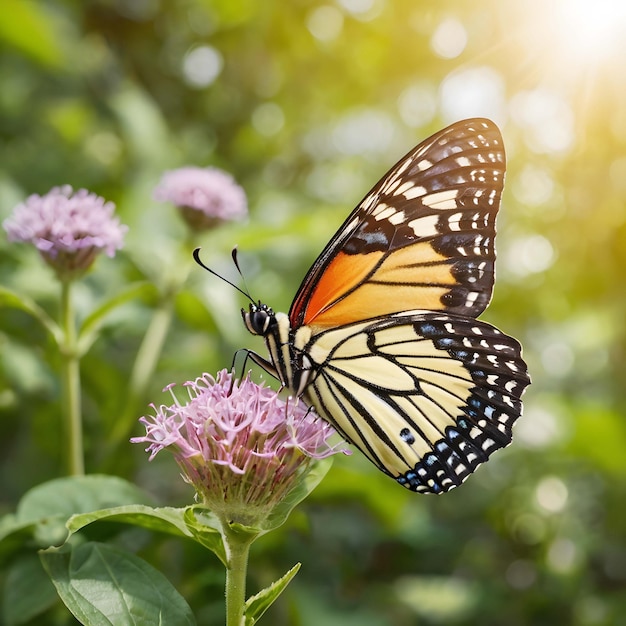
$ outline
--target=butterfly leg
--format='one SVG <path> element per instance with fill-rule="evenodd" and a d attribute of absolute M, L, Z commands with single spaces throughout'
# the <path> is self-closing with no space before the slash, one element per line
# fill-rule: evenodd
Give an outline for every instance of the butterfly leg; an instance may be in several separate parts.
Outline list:
<path fill-rule="evenodd" d="M 246 353 L 246 356 L 243 365 L 242 369 L 246 369 L 245 368 L 248 358 L 250 358 L 253 362 L 264 370 L 273 377 L 280 381 L 281 379 L 277 370 L 272 362 L 253 351 L 245 349 L 241 350 L 238 350 L 236 354 L 242 351 Z"/>

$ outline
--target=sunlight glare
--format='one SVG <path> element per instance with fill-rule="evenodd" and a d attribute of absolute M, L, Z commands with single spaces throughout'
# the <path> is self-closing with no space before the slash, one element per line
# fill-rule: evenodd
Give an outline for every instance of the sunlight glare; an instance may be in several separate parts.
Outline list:
<path fill-rule="evenodd" d="M 447 59 L 452 59 L 458 57 L 464 50 L 467 44 L 468 40 L 467 32 L 463 24 L 457 19 L 449 18 L 442 21 L 436 29 L 432 36 L 430 43 L 431 47 L 435 53 L 442 58 Z"/>
<path fill-rule="evenodd" d="M 502 260 L 505 271 L 513 278 L 522 279 L 533 274 L 539 274 L 548 270 L 553 264 L 556 258 L 556 252 L 548 239 L 539 234 L 526 234 L 518 237 L 511 242 L 508 248 L 503 249 Z"/>
<path fill-rule="evenodd" d="M 334 6 L 323 5 L 312 10 L 307 19 L 307 28 L 314 37 L 320 41 L 325 42 L 329 42 L 335 40 L 341 33 L 344 21 L 343 14 Z"/>
<path fill-rule="evenodd" d="M 564 96 L 556 91 L 545 88 L 539 88 L 531 90 L 519 92 L 510 99 L 509 106 L 511 115 L 514 121 L 525 130 L 525 142 L 532 151 L 538 153 L 556 153 L 569 151 L 575 140 L 575 116 L 570 103 Z"/>
<path fill-rule="evenodd" d="M 591 2 L 587 0 L 560 0 L 557 6 L 556 22 L 557 26 L 556 32 L 560 34 L 561 43 L 571 57 L 592 62 L 613 53 L 616 45 L 622 44 L 626 35 L 626 2 L 622 0 L 595 0 Z"/>
<path fill-rule="evenodd" d="M 207 87 L 215 81 L 223 69 L 224 61 L 220 52 L 214 47 L 206 45 L 196 47 L 188 52 L 183 59 L 182 70 L 185 80 L 189 85 L 195 88 L 200 89 Z"/>
<path fill-rule="evenodd" d="M 475 66 L 453 71 L 445 77 L 440 87 L 440 109 L 443 120 L 448 123 L 468 117 L 477 116 L 489 117 L 499 123 L 506 118 L 505 112 L 506 104 L 504 81 L 502 75 L 496 70 L 489 66 Z"/>
<path fill-rule="evenodd" d="M 417 128 L 429 124 L 433 119 L 437 112 L 438 101 L 436 89 L 432 84 L 423 82 L 413 84 L 404 89 L 398 98 L 397 105 L 400 117 L 405 124 L 412 128 Z"/>

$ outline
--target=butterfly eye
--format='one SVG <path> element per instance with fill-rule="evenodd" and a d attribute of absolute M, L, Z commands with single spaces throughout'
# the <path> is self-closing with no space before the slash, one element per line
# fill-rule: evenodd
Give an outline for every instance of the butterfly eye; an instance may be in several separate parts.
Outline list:
<path fill-rule="evenodd" d="M 249 307 L 249 311 L 241 310 L 244 323 L 250 333 L 257 335 L 263 336 L 267 335 L 270 327 L 275 320 L 274 312 L 267 305 L 259 303 L 260 304 L 251 303 Z"/>

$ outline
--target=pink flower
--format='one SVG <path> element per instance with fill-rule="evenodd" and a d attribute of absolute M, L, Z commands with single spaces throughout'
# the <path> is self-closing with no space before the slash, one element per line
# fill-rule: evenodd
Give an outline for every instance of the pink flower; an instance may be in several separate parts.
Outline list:
<path fill-rule="evenodd" d="M 208 374 L 185 384 L 189 394 L 188 403 L 154 407 L 156 415 L 139 418 L 146 428 L 146 436 L 132 438 L 133 443 L 146 442 L 151 459 L 161 450 L 167 448 L 173 453 L 187 481 L 193 485 L 202 501 L 215 511 L 227 512 L 229 518 L 244 522 L 261 518 L 297 484 L 298 479 L 306 473 L 312 461 L 340 452 L 350 453 L 328 442 L 336 433 L 332 426 L 318 417 L 301 402 L 290 398 L 285 402 L 271 389 L 253 382 L 247 377 L 238 382 L 227 370 L 221 370 L 215 379 Z"/>
<path fill-rule="evenodd" d="M 67 185 L 53 189 L 42 197 L 36 194 L 30 196 L 15 208 L 12 215 L 4 221 L 3 225 L 10 241 L 15 241 L 32 243 L 40 252 L 43 257 L 60 275 L 67 277 L 85 271 L 91 264 L 99 252 L 105 251 L 108 256 L 114 256 L 116 250 L 122 247 L 123 239 L 127 229 L 113 214 L 115 208 L 114 204 L 84 189 L 73 192 L 72 187 Z"/>
<path fill-rule="evenodd" d="M 222 221 L 244 219 L 247 215 L 247 202 L 245 192 L 234 180 L 231 175 L 219 169 L 210 167 L 204 168 L 189 166 L 165 172 L 154 192 L 155 200 L 171 202 L 179 208 L 183 217 L 193 229 L 204 229 L 213 227 Z"/>

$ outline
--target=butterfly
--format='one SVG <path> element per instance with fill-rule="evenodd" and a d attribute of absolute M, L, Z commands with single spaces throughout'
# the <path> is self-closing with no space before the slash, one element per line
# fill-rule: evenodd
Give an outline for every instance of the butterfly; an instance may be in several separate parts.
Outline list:
<path fill-rule="evenodd" d="M 521 395 L 530 381 L 519 343 L 489 324 L 475 319 L 485 310 L 491 298 L 495 275 L 495 224 L 505 176 L 505 156 L 502 137 L 494 123 L 485 119 L 469 119 L 449 126 L 418 145 L 389 170 L 347 218 L 308 271 L 287 314 L 275 312 L 263 302 L 253 302 L 241 312 L 248 331 L 264 338 L 270 358 L 250 353 L 253 360 L 309 405 L 379 468 L 411 491 L 440 494 L 459 485 L 496 450 L 507 446 L 512 440 L 512 426 L 522 411 Z"/>

